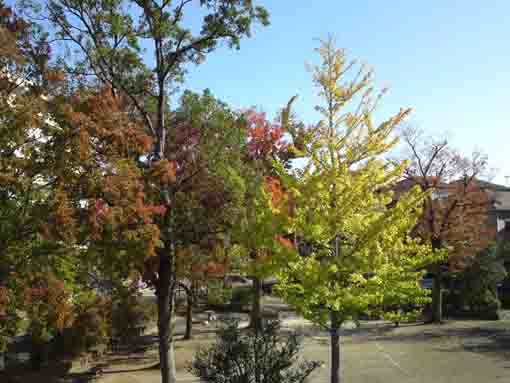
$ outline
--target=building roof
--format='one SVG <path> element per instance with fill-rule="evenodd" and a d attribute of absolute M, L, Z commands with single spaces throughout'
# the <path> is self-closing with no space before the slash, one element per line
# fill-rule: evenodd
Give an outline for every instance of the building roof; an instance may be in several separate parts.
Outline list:
<path fill-rule="evenodd" d="M 510 189 L 506 189 L 504 190 L 497 190 L 492 192 L 493 194 L 492 199 L 493 197 L 493 206 L 494 210 L 509 210 L 510 212 Z"/>
<path fill-rule="evenodd" d="M 502 185 L 493 183 L 486 181 L 481 180 L 477 180 L 478 183 L 482 188 L 486 188 L 495 191 L 503 191 L 510 192 L 510 187 L 509 187 Z"/>

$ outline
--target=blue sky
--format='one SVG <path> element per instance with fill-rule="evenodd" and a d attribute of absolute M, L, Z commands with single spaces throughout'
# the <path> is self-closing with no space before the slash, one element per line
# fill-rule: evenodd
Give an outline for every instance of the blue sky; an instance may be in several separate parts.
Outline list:
<path fill-rule="evenodd" d="M 488 153 L 490 165 L 499 169 L 496 181 L 505 182 L 504 175 L 510 175 L 510 157 L 504 149 L 509 138 L 510 116 L 507 112 L 510 99 L 510 45 L 510 1 L 493 1 L 484 6 L 482 2 L 471 0 L 392 1 L 368 0 L 349 1 L 333 0 L 298 1 L 282 0 L 259 0 L 271 13 L 271 27 L 255 29 L 253 37 L 242 42 L 241 50 L 233 51 L 223 48 L 209 56 L 206 62 L 198 67 L 191 68 L 185 86 L 196 91 L 209 87 L 216 96 L 237 108 L 253 106 L 261 107 L 272 116 L 293 94 L 300 94 L 294 110 L 302 120 L 311 124 L 318 120 L 313 108 L 317 101 L 309 72 L 305 68 L 304 61 L 313 61 L 317 58 L 313 50 L 317 45 L 317 39 L 331 34 L 335 35 L 339 46 L 346 49 L 349 56 L 363 60 L 375 69 L 377 84 L 390 86 L 390 90 L 380 108 L 380 115 L 387 116 L 403 107 L 414 108 L 411 121 L 432 134 L 447 133 L 452 144 L 467 153 L 476 148 Z"/>

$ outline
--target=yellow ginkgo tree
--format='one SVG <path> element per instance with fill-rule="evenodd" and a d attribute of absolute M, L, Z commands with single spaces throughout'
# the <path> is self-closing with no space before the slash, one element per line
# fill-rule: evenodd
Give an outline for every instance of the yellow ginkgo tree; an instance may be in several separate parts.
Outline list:
<path fill-rule="evenodd" d="M 398 307 L 407 306 L 414 311 L 429 301 L 428 294 L 420 286 L 423 266 L 440 256 L 411 237 L 410 232 L 415 226 L 420 213 L 419 207 L 424 196 L 417 188 L 395 200 L 391 186 L 400 179 L 407 163 L 389 165 L 381 156 L 397 143 L 393 130 L 411 111 L 406 109 L 377 125 L 372 122 L 372 114 L 381 96 L 372 97 L 372 72 L 361 66 L 354 75 L 349 75 L 358 65 L 347 62 L 343 51 L 335 48 L 333 39 L 322 42 L 319 50 L 321 64 L 313 68 L 314 81 L 325 104 L 316 108 L 324 117 L 318 124 L 309 130 L 305 147 L 308 160 L 305 166 L 291 175 L 280 169 L 281 177 L 293 203 L 292 217 L 289 231 L 294 232 L 302 250 L 281 272 L 278 289 L 282 296 L 307 318 L 329 330 L 331 335 L 331 383 L 340 382 L 340 327 L 347 320 L 356 320 L 361 314 L 384 307 L 389 308 L 391 319 L 398 320 Z"/>

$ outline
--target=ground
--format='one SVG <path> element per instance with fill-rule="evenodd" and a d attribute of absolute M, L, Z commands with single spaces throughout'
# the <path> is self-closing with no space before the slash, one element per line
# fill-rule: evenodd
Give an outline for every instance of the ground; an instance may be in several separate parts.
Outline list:
<path fill-rule="evenodd" d="M 394 328 L 388 324 L 380 323 L 374 324 L 364 323 L 359 330 L 345 329 L 342 344 L 342 374 L 346 383 L 375 383 L 379 382 L 406 383 L 477 383 L 482 382 L 501 383 L 510 381 L 510 322 L 493 322 L 464 321 L 452 322 L 441 325 L 416 325 Z M 325 361 L 324 367 L 314 373 L 309 382 L 328 382 L 329 343 L 327 335 L 302 322 L 294 321 L 293 326 L 306 335 L 303 353 L 305 358 Z M 152 369 L 121 373 L 117 367 L 102 375 L 101 383 L 160 383 L 159 371 Z M 200 336 L 197 340 L 188 343 L 180 342 L 176 351 L 178 362 L 180 382 L 196 381 L 182 369 L 192 356 L 195 349 L 211 340 L 206 336 Z"/>
<path fill-rule="evenodd" d="M 422 383 L 477 383 L 482 382 L 501 383 L 510 381 L 510 321 L 449 321 L 441 325 L 426 325 L 422 324 L 404 325 L 398 328 L 387 322 L 362 322 L 360 329 L 348 324 L 343 331 L 341 351 L 342 357 L 342 373 L 345 382 L 354 383 Z M 149 333 L 144 339 L 150 347 L 144 353 L 140 350 L 129 353 L 118 352 L 110 355 L 103 362 L 103 374 L 93 381 L 100 383 L 160 383 L 159 371 L 157 367 L 156 337 Z M 305 358 L 323 361 L 324 365 L 310 377 L 309 382 L 328 382 L 329 340 L 327 334 L 290 312 L 285 312 L 276 306 L 284 325 L 284 330 L 294 330 L 304 335 L 304 343 L 303 354 Z M 198 381 L 186 372 L 186 367 L 197 348 L 210 344 L 214 339 L 214 327 L 197 322 L 194 340 L 186 341 L 177 338 L 176 354 L 179 382 Z M 65 380 L 67 382 L 78 382 L 87 381 L 77 368 L 73 377 Z M 177 327 L 182 332 L 182 318 Z"/>
<path fill-rule="evenodd" d="M 383 326 L 372 328 L 368 326 L 343 337 L 342 352 L 342 372 L 345 382 L 356 383 L 398 382 L 429 383 L 447 383 L 506 382 L 510 381 L 510 331 L 510 323 L 480 322 L 451 322 L 440 326 L 425 325 L 413 326 L 406 326 L 396 329 Z M 304 351 L 306 357 L 328 361 L 329 349 L 326 337 L 316 337 L 307 339 Z M 328 382 L 328 368 L 323 368 L 310 381 L 315 382 Z"/>

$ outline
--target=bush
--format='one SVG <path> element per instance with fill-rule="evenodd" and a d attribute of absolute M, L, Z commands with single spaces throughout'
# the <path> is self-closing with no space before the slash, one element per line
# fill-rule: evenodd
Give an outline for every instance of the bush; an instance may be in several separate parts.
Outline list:
<path fill-rule="evenodd" d="M 26 288 L 24 294 L 24 303 L 26 316 L 28 321 L 27 334 L 31 342 L 31 362 L 33 368 L 38 369 L 49 361 L 49 354 L 51 350 L 50 343 L 54 338 L 59 336 L 73 323 L 73 314 L 71 302 L 71 295 L 64 282 L 51 275 L 48 275 L 36 278 L 29 282 L 31 287 Z"/>
<path fill-rule="evenodd" d="M 217 286 L 211 286 L 208 288 L 207 301 L 210 306 L 225 306 L 231 303 L 233 291 L 229 288 L 225 288 L 219 285 Z"/>
<path fill-rule="evenodd" d="M 500 301 L 501 303 L 501 307 L 504 309 L 510 309 L 510 294 L 504 292 L 503 294 L 499 296 Z"/>
<path fill-rule="evenodd" d="M 501 305 L 499 301 L 494 292 L 489 289 L 487 289 L 480 291 L 476 291 L 468 296 L 468 302 L 471 312 L 481 317 L 489 319 L 493 318 L 497 319 L 497 312 L 500 308 Z"/>
<path fill-rule="evenodd" d="M 153 314 L 153 305 L 149 305 L 144 303 L 141 297 L 128 293 L 122 293 L 117 301 L 113 304 L 112 321 L 112 332 L 122 343 L 127 344 L 131 343 L 137 339 L 139 335 L 137 331 L 140 327 L 145 325 L 145 323 L 149 322 Z"/>
<path fill-rule="evenodd" d="M 237 287 L 232 290 L 232 296 L 231 303 L 233 306 L 242 307 L 246 306 L 251 304 L 253 293 L 252 289 L 249 287 Z"/>
<path fill-rule="evenodd" d="M 217 342 L 208 349 L 203 349 L 197 352 L 189 368 L 190 372 L 205 382 L 224 383 L 252 382 L 265 383 L 294 383 L 303 382 L 320 364 L 314 361 L 303 361 L 296 365 L 300 348 L 300 343 L 295 333 L 285 337 L 278 335 L 280 327 L 278 321 L 269 321 L 262 331 L 257 334 L 251 331 L 240 330 L 236 321 L 225 322 L 225 324 L 218 334 Z"/>
<path fill-rule="evenodd" d="M 497 313 L 501 305 L 497 297 L 497 285 L 504 280 L 507 274 L 501 257 L 496 248 L 489 248 L 476 256 L 464 271 L 462 277 L 463 286 L 462 293 L 465 303 L 473 314 L 486 318 L 497 318 Z"/>
<path fill-rule="evenodd" d="M 52 347 L 53 352 L 58 356 L 71 356 L 75 357 L 99 345 L 107 345 L 111 334 L 111 300 L 99 296 L 91 292 L 78 295 L 75 300 L 74 315 L 74 321 L 71 327 L 66 328 L 61 335 L 54 339 Z"/>

